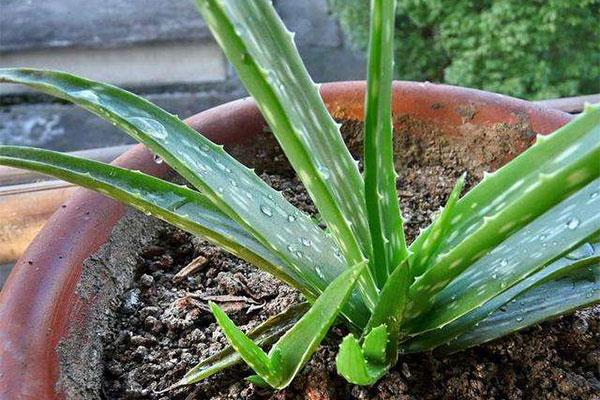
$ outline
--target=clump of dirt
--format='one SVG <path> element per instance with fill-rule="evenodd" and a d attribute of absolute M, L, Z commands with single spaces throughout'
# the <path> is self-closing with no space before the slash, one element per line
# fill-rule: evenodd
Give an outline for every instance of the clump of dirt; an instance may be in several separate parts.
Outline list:
<path fill-rule="evenodd" d="M 301 296 L 269 275 L 213 246 L 207 242 L 170 227 L 164 227 L 152 243 L 143 247 L 137 263 L 133 285 L 120 296 L 120 304 L 104 338 L 104 380 L 102 384 L 102 397 L 108 399 L 312 399 L 596 399 L 600 389 L 600 308 L 596 307 L 448 357 L 425 354 L 403 356 L 396 367 L 373 387 L 364 388 L 348 384 L 336 373 L 334 360 L 340 340 L 346 333 L 340 326 L 333 329 L 312 359 L 287 389 L 277 392 L 256 388 L 243 379 L 250 371 L 244 366 L 235 367 L 195 385 L 179 388 L 162 395 L 154 393 L 174 383 L 198 362 L 223 348 L 227 342 L 208 310 L 207 303 L 210 299 L 220 304 L 236 323 L 246 330 L 301 300 Z M 466 170 L 470 172 L 468 186 L 475 184 L 484 170 L 493 170 L 498 160 L 513 156 L 521 150 L 507 145 L 502 135 L 494 136 L 495 143 L 475 157 L 469 154 L 469 147 L 478 147 L 467 137 L 449 138 L 431 133 L 418 139 L 402 136 L 397 140 L 399 197 L 406 220 L 407 237 L 410 242 L 430 221 L 444 203 L 458 176 Z M 277 173 L 263 173 L 262 178 L 303 211 L 314 215 L 316 210 L 304 188 L 288 168 L 279 168 Z M 344 132 L 354 156 L 359 156 L 360 125 L 350 123 L 345 125 Z M 202 262 L 195 273 L 183 279 L 176 279 L 176 273 L 198 256 Z"/>

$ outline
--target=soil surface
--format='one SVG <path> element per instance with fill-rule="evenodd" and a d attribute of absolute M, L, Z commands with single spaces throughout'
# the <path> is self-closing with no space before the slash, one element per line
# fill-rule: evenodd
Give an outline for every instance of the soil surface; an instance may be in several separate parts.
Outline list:
<path fill-rule="evenodd" d="M 158 234 L 143 247 L 134 270 L 134 284 L 119 297 L 116 314 L 103 338 L 104 376 L 101 397 L 108 399 L 445 399 L 599 399 L 600 387 L 600 307 L 591 308 L 463 352 L 447 357 L 425 354 L 402 356 L 396 367 L 374 387 L 366 388 L 350 385 L 336 374 L 334 360 L 340 340 L 346 332 L 340 328 L 334 328 L 317 353 L 287 389 L 277 392 L 257 388 L 243 380 L 250 371 L 241 365 L 199 383 L 160 395 L 153 392 L 173 384 L 198 362 L 226 346 L 226 340 L 208 310 L 208 300 L 218 302 L 239 326 L 248 329 L 301 300 L 301 296 L 269 275 L 232 256 L 203 240 L 161 224 Z M 529 131 L 511 128 L 483 151 L 480 144 L 463 138 L 447 139 L 434 135 L 414 141 L 404 138 L 398 140 L 399 197 L 405 217 L 408 241 L 412 240 L 421 228 L 425 227 L 445 201 L 459 175 L 469 170 L 468 185 L 472 186 L 485 170 L 492 170 L 523 149 L 515 148 L 512 134 L 529 141 Z M 280 174 L 261 174 L 264 180 L 285 195 L 293 204 L 308 213 L 315 214 L 316 210 L 302 185 L 288 169 L 282 168 Z M 197 272 L 183 279 L 174 277 L 182 268 L 200 255 L 206 259 Z M 360 133 L 356 126 L 346 123 L 345 130 L 351 150 L 357 152 Z M 480 151 L 476 162 L 466 153 Z"/>

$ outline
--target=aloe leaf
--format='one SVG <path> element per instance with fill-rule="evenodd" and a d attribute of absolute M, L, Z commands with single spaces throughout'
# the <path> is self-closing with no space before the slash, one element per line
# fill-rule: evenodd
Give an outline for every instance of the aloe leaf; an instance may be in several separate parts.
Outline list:
<path fill-rule="evenodd" d="M 229 252 L 269 272 L 300 290 L 311 299 L 317 298 L 319 292 L 314 283 L 319 281 L 318 277 L 307 274 L 299 274 L 271 251 L 258 242 L 234 221 L 224 214 L 199 192 L 140 173 L 97 162 L 46 150 L 24 147 L 0 145 L 0 164 L 44 173 L 99 192 L 130 205 L 145 213 L 150 214 L 193 234 L 201 235 Z"/>
<path fill-rule="evenodd" d="M 348 266 L 342 256 L 338 256 L 335 244 L 311 219 L 288 202 L 281 194 L 270 187 L 253 172 L 226 153 L 223 149 L 195 131 L 176 117 L 138 96 L 113 86 L 89 80 L 62 72 L 30 69 L 0 69 L 0 82 L 24 84 L 37 90 L 72 102 L 115 124 L 131 136 L 144 144 L 199 190 L 226 215 L 236 222 L 298 272 L 314 274 L 321 279 L 321 291 Z M 360 300 L 354 295 L 349 306 L 357 310 L 355 324 L 364 326 L 365 318 L 359 316 L 368 314 Z"/>
<path fill-rule="evenodd" d="M 103 163 L 72 156 L 52 151 L 25 147 L 0 145 L 0 164 L 40 172 L 98 192 L 129 205 L 147 214 L 152 215 L 193 234 L 202 236 L 234 255 L 270 273 L 299 290 L 310 300 L 315 300 L 322 291 L 320 277 L 307 273 L 299 273 L 288 265 L 270 250 L 257 241 L 241 227 L 218 209 L 202 194 L 194 190 L 159 179 L 136 171 L 132 171 Z M 352 307 L 349 303 L 344 310 L 351 321 L 361 321 L 366 317 L 359 314 L 360 309 Z"/>
<path fill-rule="evenodd" d="M 575 193 L 555 206 L 507 239 L 473 264 L 445 288 L 436 295 L 432 302 L 433 306 L 426 315 L 410 323 L 411 334 L 440 328 L 481 305 L 498 294 L 529 276 L 600 230 L 600 196 L 597 195 L 600 188 L 600 178 L 597 178 Z"/>
<path fill-rule="evenodd" d="M 335 279 L 317 299 L 309 310 L 302 316 L 298 322 L 279 339 L 267 354 L 235 325 L 219 307 L 212 303 L 211 308 L 216 319 L 233 347 L 250 367 L 266 382 L 273 388 L 280 389 L 287 386 L 314 352 L 336 319 L 343 305 L 348 299 L 357 280 L 365 266 L 365 262 L 348 269 Z"/>
<path fill-rule="evenodd" d="M 365 268 L 364 262 L 349 269 L 336 278 L 319 297 L 308 311 L 272 348 L 270 354 L 281 352 L 281 373 L 277 388 L 282 388 L 288 385 L 301 368 L 314 352 L 336 319 L 343 305 L 347 300 L 355 284 Z"/>
<path fill-rule="evenodd" d="M 480 322 L 502 308 L 501 313 L 506 312 L 503 306 L 532 288 L 549 280 L 554 280 L 568 273 L 600 263 L 600 243 L 594 243 L 586 242 L 565 256 L 554 261 L 515 285 L 501 293 L 484 304 L 441 328 L 432 330 L 409 339 L 400 345 L 402 353 L 428 351 L 449 342 L 472 329 L 477 330 Z"/>
<path fill-rule="evenodd" d="M 410 273 L 407 260 L 393 270 L 381 292 L 379 301 L 364 331 L 368 333 L 364 338 L 362 348 L 358 347 L 358 342 L 352 334 L 346 336 L 340 347 L 336 362 L 338 373 L 343 376 L 351 383 L 362 385 L 369 385 L 375 383 L 392 366 L 396 364 L 398 353 L 398 345 L 401 335 L 400 331 L 404 321 L 404 312 L 407 302 L 408 289 L 410 280 Z"/>
<path fill-rule="evenodd" d="M 440 348 L 440 352 L 451 353 L 476 345 L 481 344 L 546 320 L 570 313 L 575 310 L 588 305 L 600 303 L 600 264 L 596 262 L 590 266 L 581 269 L 576 274 L 547 282 L 537 287 L 530 289 L 507 304 L 482 321 L 473 329 L 460 336 L 446 345 Z"/>
<path fill-rule="evenodd" d="M 383 324 L 373 329 L 365 336 L 362 347 L 365 358 L 373 362 L 379 363 L 383 364 L 386 360 L 386 350 L 388 338 L 387 325 Z"/>
<path fill-rule="evenodd" d="M 336 368 L 338 373 L 351 383 L 361 385 L 369 385 L 373 379 L 368 370 L 366 361 L 360 345 L 357 339 L 351 334 L 349 334 L 343 339 L 336 357 Z"/>
<path fill-rule="evenodd" d="M 240 330 L 230 318 L 214 303 L 210 302 L 211 311 L 216 319 L 218 324 L 223 331 L 231 345 L 249 366 L 260 376 L 268 382 L 275 381 L 277 372 L 273 370 L 270 356 L 265 352 L 250 338 Z"/>
<path fill-rule="evenodd" d="M 352 334 L 348 334 L 342 341 L 336 360 L 336 366 L 337 372 L 349 382 L 358 385 L 371 385 L 383 376 L 388 369 L 388 365 L 370 360 L 365 352 L 365 346 L 361 347 L 357 339 Z M 381 348 L 385 348 L 385 343 L 379 343 Z M 371 332 L 375 332 L 380 332 L 378 327 Z M 385 325 L 382 325 L 384 332 L 385 330 Z"/>
<path fill-rule="evenodd" d="M 450 233 L 450 221 L 454 214 L 454 208 L 464 188 L 466 172 L 457 181 L 445 205 L 437 219 L 432 223 L 430 227 L 426 232 L 426 237 L 411 247 L 412 254 L 411 255 L 410 265 L 411 271 L 421 271 L 426 270 L 426 264 L 436 253 L 441 241 Z"/>
<path fill-rule="evenodd" d="M 397 361 L 398 343 L 401 335 L 400 331 L 404 323 L 404 314 L 408 301 L 408 289 L 410 281 L 410 272 L 406 261 L 393 270 L 381 292 L 379 301 L 364 331 L 368 332 L 377 327 L 383 325 L 387 327 L 388 340 L 386 350 L 387 364 L 392 365 Z"/>
<path fill-rule="evenodd" d="M 365 102 L 364 145 L 364 174 L 366 206 L 373 250 L 373 257 L 369 265 L 379 287 L 383 287 L 388 276 L 397 265 L 408 255 L 403 228 L 403 220 L 399 205 L 396 188 L 396 174 L 394 164 L 393 135 L 391 103 L 392 99 L 394 20 L 396 0 L 371 0 L 371 18 L 368 67 L 367 90 Z"/>
<path fill-rule="evenodd" d="M 312 81 L 303 64 L 292 39 L 292 34 L 285 28 L 269 0 L 242 1 L 196 0 L 198 7 L 210 29 L 249 92 L 253 96 L 290 162 L 305 186 L 345 257 L 348 265 L 356 265 L 372 254 L 365 207 L 363 181 L 355 161 L 344 144 L 338 126 L 329 114 L 319 94 L 317 87 Z M 367 305 L 372 309 L 377 297 L 377 291 L 371 275 L 366 269 L 360 284 Z"/>
<path fill-rule="evenodd" d="M 271 345 L 284 333 L 292 327 L 298 320 L 309 308 L 309 303 L 301 303 L 291 307 L 287 310 L 268 319 L 255 328 L 248 332 L 248 337 L 261 347 Z M 189 371 L 185 375 L 181 380 L 164 391 L 165 392 L 180 386 L 192 384 L 200 381 L 242 361 L 240 355 L 230 345 L 224 349 L 212 356 L 202 361 Z"/>
<path fill-rule="evenodd" d="M 468 267 L 513 233 L 565 198 L 597 177 L 599 172 L 597 161 L 600 156 L 600 106 L 589 106 L 583 114 L 548 137 L 539 136 L 536 144 L 495 173 L 489 175 L 457 203 L 450 222 L 452 234 L 445 239 L 428 271 L 412 271 L 416 274 L 422 273 L 410 288 L 411 305 L 409 311 L 409 318 L 417 318 L 431 307 L 434 294 L 442 289 Z M 419 237 L 412 246 L 418 246 Z"/>

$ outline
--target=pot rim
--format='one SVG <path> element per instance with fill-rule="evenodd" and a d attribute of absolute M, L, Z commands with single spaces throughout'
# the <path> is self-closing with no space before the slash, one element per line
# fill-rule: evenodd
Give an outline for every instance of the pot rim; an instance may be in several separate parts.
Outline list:
<path fill-rule="evenodd" d="M 56 348 L 70 330 L 86 324 L 94 299 L 81 299 L 75 291 L 80 279 L 84 261 L 106 242 L 114 226 L 123 215 L 127 208 L 120 203 L 85 189 L 78 189 L 63 206 L 55 212 L 15 265 L 0 294 L 0 398 L 60 399 L 65 397 L 56 384 L 59 378 L 59 361 Z M 512 124 L 527 121 L 533 133 L 549 134 L 573 118 L 570 114 L 511 97 L 483 91 L 441 84 L 395 81 L 393 87 L 393 116 L 408 115 L 419 120 L 431 121 L 441 127 L 444 134 L 467 123 L 477 126 L 488 126 L 503 122 Z M 214 141 L 226 145 L 243 144 L 262 132 L 266 125 L 254 101 L 245 97 L 199 113 L 184 121 Z M 319 90 L 334 118 L 361 121 L 363 117 L 364 81 L 323 83 Z M 152 154 L 141 145 L 137 145 L 112 163 L 122 167 L 139 170 L 160 177 L 168 174 L 168 166 L 154 162 Z"/>

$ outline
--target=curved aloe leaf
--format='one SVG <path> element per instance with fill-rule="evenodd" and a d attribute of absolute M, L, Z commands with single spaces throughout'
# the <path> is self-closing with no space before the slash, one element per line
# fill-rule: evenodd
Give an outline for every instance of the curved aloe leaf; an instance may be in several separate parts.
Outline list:
<path fill-rule="evenodd" d="M 598 264 L 600 260 L 600 243 L 592 244 L 587 242 L 565 256 L 553 262 L 495 297 L 484 304 L 443 327 L 416 336 L 400 344 L 401 352 L 413 352 L 428 351 L 449 342 L 473 329 L 477 330 L 480 322 L 502 308 L 505 313 L 503 306 L 532 288 L 541 284 L 546 281 L 555 279 L 577 270 Z M 513 322 L 517 320 L 518 317 L 514 317 Z"/>
<path fill-rule="evenodd" d="M 145 213 L 152 215 L 193 234 L 200 235 L 232 254 L 253 264 L 270 273 L 299 290 L 311 301 L 317 298 L 327 286 L 320 277 L 310 270 L 298 271 L 288 265 L 270 250 L 257 241 L 234 221 L 220 211 L 202 194 L 189 188 L 164 181 L 142 173 L 125 169 L 102 163 L 51 151 L 25 147 L 0 145 L 0 164 L 44 173 L 99 192 L 116 200 L 121 201 Z M 350 321 L 363 321 L 366 317 L 350 303 L 345 305 L 343 311 Z"/>
<path fill-rule="evenodd" d="M 346 259 L 348 265 L 355 265 L 371 255 L 371 245 L 366 216 L 363 183 L 355 161 L 351 156 L 342 139 L 338 126 L 330 116 L 315 85 L 309 76 L 301 60 L 290 33 L 285 27 L 268 0 L 240 1 L 196 0 L 198 7 L 211 31 L 232 64 L 249 92 L 253 96 L 290 162 L 304 184 Z M 377 290 L 369 272 L 365 269 L 365 275 L 360 283 L 367 305 L 373 308 L 377 297 Z"/>
<path fill-rule="evenodd" d="M 450 231 L 450 221 L 454 214 L 454 209 L 464 188 L 466 172 L 457 181 L 446 203 L 439 216 L 430 226 L 425 232 L 423 239 L 417 242 L 411 247 L 411 252 L 410 267 L 412 271 L 422 271 L 427 263 L 436 253 L 442 241 L 446 238 Z"/>
<path fill-rule="evenodd" d="M 365 102 L 364 145 L 364 172 L 366 207 L 373 248 L 373 257 L 369 265 L 379 287 L 383 287 L 388 276 L 408 255 L 403 227 L 403 220 L 399 205 L 396 188 L 396 176 L 394 162 L 393 135 L 391 103 L 392 99 L 393 49 L 395 6 L 396 0 L 372 0 L 371 5 L 371 18 L 368 65 L 367 92 Z"/>
<path fill-rule="evenodd" d="M 218 323 L 233 347 L 262 380 L 274 388 L 280 389 L 287 386 L 314 352 L 336 319 L 343 305 L 350 295 L 353 287 L 365 266 L 364 262 L 345 271 L 328 286 L 308 311 L 293 327 L 282 336 L 267 354 L 235 325 L 221 309 L 215 304 L 211 302 L 211 309 Z"/>
<path fill-rule="evenodd" d="M 276 369 L 274 367 L 271 357 L 265 352 L 237 327 L 233 321 L 213 302 L 210 302 L 211 311 L 216 319 L 218 324 L 222 329 L 231 345 L 240 355 L 245 362 L 260 376 L 268 382 L 275 382 L 278 377 Z"/>
<path fill-rule="evenodd" d="M 510 302 L 479 323 L 475 328 L 460 336 L 446 345 L 439 348 L 442 353 L 452 353 L 476 345 L 481 344 L 516 331 L 537 323 L 563 315 L 585 306 L 600 303 L 600 264 L 596 262 L 590 267 L 582 268 L 577 275 L 569 276 L 548 282 L 527 291 Z"/>
<path fill-rule="evenodd" d="M 336 360 L 336 368 L 339 374 L 345 378 L 348 382 L 359 385 L 371 385 L 381 378 L 389 368 L 385 355 L 386 344 L 388 340 L 387 329 L 386 325 L 381 325 L 372 330 L 365 338 L 362 347 L 352 334 L 347 335 L 342 342 Z"/>
<path fill-rule="evenodd" d="M 412 285 L 410 291 L 411 305 L 409 311 L 409 318 L 418 317 L 432 306 L 433 295 L 442 289 L 463 271 L 510 235 L 565 198 L 597 177 L 599 173 L 597 161 L 600 156 L 600 106 L 589 106 L 583 114 L 548 137 L 539 136 L 536 144 L 495 173 L 487 175 L 483 181 L 465 195 L 456 205 L 450 222 L 452 234 L 445 239 L 430 267 L 424 272 L 420 270 L 412 271 L 416 275 L 421 274 Z M 418 246 L 419 237 L 412 246 Z"/>
<path fill-rule="evenodd" d="M 507 239 L 473 264 L 451 283 L 436 295 L 432 302 L 433 306 L 429 312 L 421 318 L 412 321 L 409 325 L 412 334 L 440 328 L 483 304 L 542 268 L 553 260 L 569 251 L 585 240 L 600 231 L 600 194 L 600 178 L 597 178 L 575 193 L 552 208 Z"/>
<path fill-rule="evenodd" d="M 398 345 L 401 335 L 401 331 L 404 321 L 404 311 L 407 304 L 410 279 L 410 270 L 406 261 L 393 270 L 380 293 L 380 298 L 364 332 L 367 332 L 361 347 L 353 334 L 346 335 L 340 347 L 336 362 L 338 373 L 343 376 L 350 382 L 361 385 L 371 385 L 381 378 L 389 368 L 396 364 L 398 353 Z"/>
<path fill-rule="evenodd" d="M 235 255 L 251 263 L 256 265 L 298 288 L 312 288 L 305 293 L 312 299 L 319 295 L 314 283 L 318 281 L 317 276 L 300 275 L 293 269 L 288 266 L 271 251 L 258 242 L 234 221 L 220 211 L 203 195 L 196 191 L 143 174 L 102 163 L 51 151 L 25 147 L 0 145 L 0 164 L 44 173 L 99 192 L 130 205 L 145 213 L 150 214 L 191 233 L 202 236 Z"/>
<path fill-rule="evenodd" d="M 270 187 L 253 172 L 225 152 L 222 148 L 196 132 L 176 117 L 140 97 L 111 85 L 104 84 L 61 72 L 29 69 L 0 69 L 0 82 L 21 83 L 40 91 L 72 102 L 115 124 L 131 136 L 144 144 L 205 195 L 212 203 L 298 272 L 311 270 L 321 278 L 323 288 L 348 267 L 342 257 L 337 255 L 335 244 L 311 219 L 288 202 L 281 194 Z M 358 310 L 365 307 L 358 299 L 354 296 L 350 306 Z M 360 326 L 366 322 L 364 318 L 353 322 Z M 368 315 L 367 311 L 354 313 L 358 315 Z"/>
<path fill-rule="evenodd" d="M 393 270 L 391 275 L 388 278 L 385 285 L 380 293 L 380 298 L 377 305 L 370 318 L 365 331 L 369 333 L 378 326 L 386 325 L 389 339 L 386 346 L 386 360 L 389 365 L 395 365 L 397 358 L 398 342 L 400 338 L 400 331 L 404 323 L 404 314 L 408 301 L 408 289 L 410 281 L 410 270 L 406 261 Z"/>
<path fill-rule="evenodd" d="M 383 324 L 373 329 L 365 336 L 362 347 L 365 358 L 373 362 L 384 364 L 386 361 L 386 350 L 388 339 L 387 325 Z"/>
<path fill-rule="evenodd" d="M 248 337 L 252 339 L 256 344 L 262 347 L 271 345 L 280 337 L 292 327 L 309 308 L 309 303 L 301 303 L 291 307 L 287 310 L 281 313 L 269 318 L 255 328 L 248 332 Z M 230 346 L 229 346 L 210 357 L 202 361 L 189 371 L 186 374 L 179 382 L 158 393 L 163 393 L 180 386 L 192 384 L 198 382 L 223 370 L 241 362 L 243 358 Z"/>

